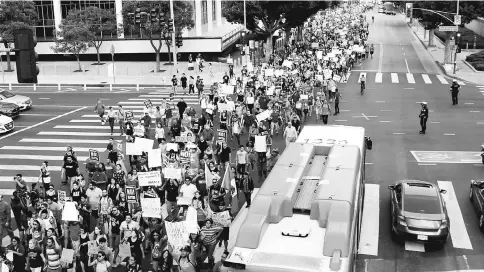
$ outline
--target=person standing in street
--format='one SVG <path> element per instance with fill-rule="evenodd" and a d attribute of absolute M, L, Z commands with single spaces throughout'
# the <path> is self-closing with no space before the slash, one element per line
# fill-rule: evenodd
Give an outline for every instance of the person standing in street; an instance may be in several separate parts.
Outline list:
<path fill-rule="evenodd" d="M 335 105 L 335 111 L 334 115 L 340 114 L 338 113 L 340 112 L 339 107 L 340 99 L 342 98 L 341 94 L 338 89 L 336 89 L 334 101 Z"/>
<path fill-rule="evenodd" d="M 148 139 L 150 138 L 150 128 L 152 121 L 152 119 L 150 115 L 146 112 L 144 116 L 140 119 L 143 121 L 143 125 L 145 130 L 144 131 L 144 137 Z"/>
<path fill-rule="evenodd" d="M 185 75 L 185 73 L 183 73 L 181 79 L 180 77 L 181 84 L 184 94 L 186 94 L 187 82 L 188 79 L 187 78 Z"/>
<path fill-rule="evenodd" d="M 105 123 L 104 117 L 105 111 L 105 106 L 102 102 L 100 98 L 99 100 L 98 98 L 97 103 L 94 108 L 94 112 L 98 114 L 101 120 L 101 124 L 104 125 Z"/>
<path fill-rule="evenodd" d="M 425 134 L 426 132 L 426 124 L 428 119 L 429 113 L 428 107 L 427 106 L 427 102 L 421 102 L 421 105 L 422 107 L 419 115 L 421 128 L 420 134 Z"/>
<path fill-rule="evenodd" d="M 290 142 L 294 142 L 296 140 L 297 136 L 297 131 L 295 127 L 293 126 L 292 126 L 291 122 L 288 122 L 287 126 L 284 131 L 283 136 L 285 140 L 286 146 L 288 146 Z"/>
<path fill-rule="evenodd" d="M 0 195 L 0 235 L 5 236 L 5 231 L 12 239 L 14 236 L 13 232 L 11 229 L 11 213 L 12 215 L 11 206 L 5 201 L 4 200 L 3 195 Z M 2 240 L 0 240 L 0 248 L 2 245 Z"/>
<path fill-rule="evenodd" d="M 189 89 L 188 94 L 191 95 L 189 94 L 193 94 L 195 93 L 194 91 L 195 87 L 194 82 L 195 81 L 193 76 L 190 76 L 189 81 Z"/>
<path fill-rule="evenodd" d="M 452 101 L 453 105 L 457 105 L 458 103 L 458 94 L 460 90 L 460 86 L 455 79 L 454 79 L 452 84 L 450 88 L 451 93 L 452 97 Z"/>
<path fill-rule="evenodd" d="M 324 124 L 327 124 L 328 122 L 328 116 L 331 115 L 331 109 L 329 104 L 327 100 L 323 100 L 322 109 L 322 119 Z"/>
<path fill-rule="evenodd" d="M 178 78 L 177 80 L 176 75 L 173 75 L 171 82 L 172 80 L 172 93 L 175 94 L 176 94 L 176 88 L 178 84 Z"/>
<path fill-rule="evenodd" d="M 117 118 L 119 125 L 120 132 L 120 136 L 123 136 L 126 130 L 125 119 L 125 114 L 124 110 L 121 105 L 118 104 Z"/>
<path fill-rule="evenodd" d="M 112 107 L 112 106 L 109 107 L 108 116 L 108 120 L 110 128 L 111 134 L 112 136 L 114 131 L 114 126 L 116 118 L 117 113 L 116 113 Z"/>

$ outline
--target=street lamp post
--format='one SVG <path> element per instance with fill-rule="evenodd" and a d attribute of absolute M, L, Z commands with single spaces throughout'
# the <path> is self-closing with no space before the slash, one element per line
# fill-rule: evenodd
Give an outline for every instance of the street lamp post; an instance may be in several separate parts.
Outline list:
<path fill-rule="evenodd" d="M 176 29 L 175 28 L 174 13 L 173 0 L 170 0 L 170 14 L 173 24 L 172 44 L 173 46 L 173 55 L 174 65 L 176 69 L 177 63 L 177 58 L 176 56 L 177 52 L 175 44 L 176 43 L 175 38 Z"/>
<path fill-rule="evenodd" d="M 456 72 L 457 56 L 457 52 L 459 45 L 459 44 L 461 33 L 457 32 L 456 38 L 455 43 L 456 41 L 454 56 L 454 65 L 453 74 L 457 73 Z"/>

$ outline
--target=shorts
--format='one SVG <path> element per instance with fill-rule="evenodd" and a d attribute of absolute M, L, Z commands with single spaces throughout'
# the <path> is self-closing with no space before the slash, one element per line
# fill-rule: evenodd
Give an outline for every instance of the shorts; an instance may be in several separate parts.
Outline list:
<path fill-rule="evenodd" d="M 229 231 L 230 227 L 223 227 L 223 229 L 220 236 L 219 235 L 219 240 L 222 241 L 228 241 L 229 239 Z"/>

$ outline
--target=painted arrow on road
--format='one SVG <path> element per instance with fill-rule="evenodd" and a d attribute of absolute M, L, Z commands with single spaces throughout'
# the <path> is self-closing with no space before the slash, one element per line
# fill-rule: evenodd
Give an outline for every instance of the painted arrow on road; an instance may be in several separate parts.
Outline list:
<path fill-rule="evenodd" d="M 482 162 L 481 156 L 479 152 L 455 151 L 410 151 L 418 163 L 469 163 L 473 164 Z"/>

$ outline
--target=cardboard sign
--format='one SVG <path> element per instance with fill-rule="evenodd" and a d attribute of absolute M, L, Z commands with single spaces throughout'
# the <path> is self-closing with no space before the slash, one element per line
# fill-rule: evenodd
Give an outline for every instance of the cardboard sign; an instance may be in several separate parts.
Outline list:
<path fill-rule="evenodd" d="M 58 197 L 59 205 L 60 203 L 63 207 L 65 205 L 66 199 L 66 191 L 64 191 L 58 190 Z"/>
<path fill-rule="evenodd" d="M 74 258 L 74 251 L 75 250 L 71 249 L 64 248 L 62 251 L 61 259 L 61 263 L 65 263 L 69 264 L 73 262 Z"/>
<path fill-rule="evenodd" d="M 188 241 L 189 231 L 187 227 L 187 222 L 183 221 L 181 222 L 165 222 L 165 225 L 167 233 L 167 237 L 169 242 L 173 248 L 174 252 L 174 253 L 178 254 L 179 253 L 181 248 L 184 246 L 188 245 Z"/>
<path fill-rule="evenodd" d="M 227 142 L 227 130 L 217 129 L 218 138 L 217 142 Z"/>
<path fill-rule="evenodd" d="M 300 98 L 300 100 L 308 100 L 308 95 L 301 95 Z"/>
<path fill-rule="evenodd" d="M 97 244 L 97 241 L 88 241 L 88 255 L 95 255 L 99 252 L 99 248 Z"/>
<path fill-rule="evenodd" d="M 254 97 L 248 97 L 246 98 L 247 104 L 254 104 Z"/>
<path fill-rule="evenodd" d="M 153 149 L 149 152 L 148 153 L 148 166 L 149 168 L 160 167 L 162 166 L 162 153 L 160 149 Z"/>
<path fill-rule="evenodd" d="M 334 75 L 333 77 L 334 81 L 339 82 L 340 82 L 341 78 L 342 77 L 338 75 Z"/>
<path fill-rule="evenodd" d="M 259 135 L 255 136 L 254 150 L 257 152 L 265 152 L 267 151 L 267 147 L 266 136 L 257 136 Z"/>
<path fill-rule="evenodd" d="M 165 150 L 169 151 L 172 150 L 176 152 L 178 151 L 178 145 L 175 143 L 167 143 L 167 149 Z"/>
<path fill-rule="evenodd" d="M 135 143 L 140 150 L 144 152 L 148 152 L 152 150 L 153 148 L 154 140 L 141 138 L 136 138 Z"/>
<path fill-rule="evenodd" d="M 257 115 L 256 116 L 257 121 L 259 122 L 263 121 L 267 119 L 271 116 L 272 112 L 271 110 L 266 110 L 262 112 Z"/>
<path fill-rule="evenodd" d="M 211 213 L 211 217 L 215 224 L 221 225 L 221 226 L 225 227 L 229 227 L 231 223 L 231 220 L 230 215 L 228 211 L 223 211 L 225 212 Z"/>
<path fill-rule="evenodd" d="M 126 199 L 128 203 L 137 203 L 137 200 L 136 187 L 132 186 L 125 186 L 125 189 Z"/>
<path fill-rule="evenodd" d="M 132 121 L 134 119 L 134 115 L 132 111 L 127 111 L 125 112 L 126 120 L 128 121 Z"/>
<path fill-rule="evenodd" d="M 191 152 L 189 151 L 183 151 L 181 152 L 180 153 L 180 162 L 183 164 L 189 164 L 190 162 L 190 156 Z"/>
<path fill-rule="evenodd" d="M 182 132 L 180 136 L 176 136 L 175 139 L 176 142 L 185 142 L 183 143 L 191 142 L 195 142 L 196 138 L 195 134 L 193 132 L 189 131 Z"/>
<path fill-rule="evenodd" d="M 161 181 L 161 173 L 158 171 L 153 171 L 149 172 L 139 172 L 138 175 L 139 185 L 142 186 L 161 186 L 162 182 Z"/>
<path fill-rule="evenodd" d="M 79 221 L 79 214 L 78 210 L 77 210 L 74 202 L 68 202 L 66 201 L 64 205 L 64 209 L 62 211 L 62 220 L 65 221 Z"/>
<path fill-rule="evenodd" d="M 274 69 L 265 69 L 265 76 L 268 77 L 274 76 Z"/>
<path fill-rule="evenodd" d="M 172 179 L 182 180 L 181 179 L 181 169 L 177 168 L 169 167 L 165 167 L 167 168 L 163 168 L 163 173 L 165 178 Z"/>
<path fill-rule="evenodd" d="M 98 160 L 100 160 L 99 155 L 99 154 L 98 150 L 90 149 L 89 148 L 90 160 L 100 161 Z"/>
<path fill-rule="evenodd" d="M 121 142 L 117 142 L 116 147 L 116 149 L 119 153 L 123 153 L 123 143 Z"/>
<path fill-rule="evenodd" d="M 144 106 L 145 104 L 146 108 L 150 108 L 154 106 L 153 105 L 150 99 L 148 99 L 144 101 Z"/>
<path fill-rule="evenodd" d="M 128 243 L 124 243 L 119 245 L 119 251 L 118 255 L 121 260 L 123 260 L 127 257 L 131 256 L 131 251 L 130 244 Z"/>
<path fill-rule="evenodd" d="M 126 155 L 142 155 L 142 151 L 140 147 L 134 143 L 126 143 Z"/>
<path fill-rule="evenodd" d="M 141 204 L 143 217 L 148 218 L 160 218 L 161 220 L 161 207 L 160 198 L 140 198 L 140 202 Z"/>

